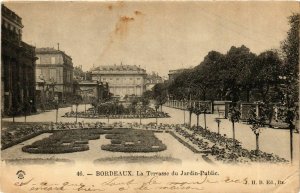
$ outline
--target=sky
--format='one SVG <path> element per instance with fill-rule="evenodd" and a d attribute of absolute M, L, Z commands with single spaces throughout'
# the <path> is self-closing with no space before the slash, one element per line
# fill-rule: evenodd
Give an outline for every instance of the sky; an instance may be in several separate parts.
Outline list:
<path fill-rule="evenodd" d="M 148 73 L 154 71 L 165 77 L 170 69 L 187 68 L 199 65 L 209 51 L 214 50 L 225 54 L 231 47 L 245 45 L 253 52 L 257 54 L 266 50 L 280 48 L 280 41 L 284 40 L 289 27 L 287 17 L 294 12 L 299 12 L 299 2 L 293 2 L 181 2 L 139 2 L 8 2 L 4 4 L 21 17 L 23 25 L 23 41 L 38 47 L 52 47 L 57 48 L 57 43 L 61 44 L 59 48 L 72 57 L 74 66 L 82 66 L 84 71 L 90 70 L 93 66 L 119 64 L 136 65 L 146 69 Z"/>

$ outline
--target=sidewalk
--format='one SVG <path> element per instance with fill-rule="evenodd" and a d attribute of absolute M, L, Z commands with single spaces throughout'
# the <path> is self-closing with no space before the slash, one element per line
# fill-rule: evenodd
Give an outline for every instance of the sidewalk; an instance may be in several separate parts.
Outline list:
<path fill-rule="evenodd" d="M 260 150 L 269 153 L 273 153 L 285 159 L 290 160 L 290 135 L 289 130 L 268 128 L 263 128 L 260 134 L 259 140 Z M 250 127 L 250 126 L 243 123 L 235 123 L 235 138 L 241 142 L 242 147 L 249 150 L 254 150 L 256 147 L 255 136 Z M 232 123 L 227 119 L 221 119 L 220 128 L 220 134 L 225 136 L 232 139 Z M 182 110 L 167 107 L 163 107 L 163 110 L 171 115 L 172 119 L 176 119 L 178 123 L 178 121 L 183 120 L 184 114 Z M 206 122 L 208 129 L 214 132 L 218 132 L 217 124 L 214 119 L 219 116 L 216 114 L 206 114 L 207 121 Z M 299 133 L 293 133 L 293 144 L 294 160 L 299 159 Z M 204 127 L 204 116 L 200 114 L 199 119 L 199 125 Z M 192 114 L 192 125 L 196 125 L 196 115 Z M 186 110 L 185 114 L 186 120 L 186 124 L 189 118 L 189 114 Z"/>

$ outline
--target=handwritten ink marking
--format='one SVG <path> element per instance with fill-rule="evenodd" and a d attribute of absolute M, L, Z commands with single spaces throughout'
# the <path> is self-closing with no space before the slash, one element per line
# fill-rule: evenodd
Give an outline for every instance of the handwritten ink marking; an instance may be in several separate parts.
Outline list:
<path fill-rule="evenodd" d="M 29 184 L 33 179 L 33 178 L 25 182 L 17 182 L 13 185 L 18 186 L 24 186 Z"/>
<path fill-rule="evenodd" d="M 107 186 L 111 187 L 116 186 L 120 186 L 118 187 L 119 191 L 127 190 L 133 185 L 138 184 L 134 182 L 134 179 L 129 180 L 124 182 L 120 182 L 118 177 L 116 177 L 112 179 L 102 183 L 103 186 Z"/>
<path fill-rule="evenodd" d="M 79 186 L 80 187 L 75 190 L 80 191 L 91 192 L 98 191 L 104 191 L 104 189 L 95 188 L 94 185 L 88 186 L 82 183 L 80 183 Z"/>
<path fill-rule="evenodd" d="M 227 176 L 224 180 L 225 183 L 240 183 L 247 184 L 247 180 L 249 180 L 247 178 L 241 179 L 231 179 L 231 178 Z M 252 184 L 254 184 L 256 183 L 252 181 Z"/>
<path fill-rule="evenodd" d="M 142 183 L 142 185 L 137 187 L 136 189 L 139 190 L 150 190 L 154 188 L 151 186 L 159 185 L 162 183 L 157 182 L 158 177 L 156 176 L 154 177 L 153 177 L 148 181 Z"/>

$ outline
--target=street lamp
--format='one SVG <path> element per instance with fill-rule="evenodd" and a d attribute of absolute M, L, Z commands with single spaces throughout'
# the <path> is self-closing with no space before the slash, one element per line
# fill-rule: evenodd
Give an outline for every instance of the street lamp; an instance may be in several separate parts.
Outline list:
<path fill-rule="evenodd" d="M 221 121 L 219 118 L 215 118 L 215 120 L 218 126 L 218 134 L 220 134 L 220 129 L 219 128 Z"/>

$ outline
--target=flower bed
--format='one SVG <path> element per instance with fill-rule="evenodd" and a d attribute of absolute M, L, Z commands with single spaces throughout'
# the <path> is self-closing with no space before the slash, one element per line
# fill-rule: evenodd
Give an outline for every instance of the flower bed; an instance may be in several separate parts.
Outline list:
<path fill-rule="evenodd" d="M 1 150 L 11 147 L 24 141 L 28 140 L 41 134 L 51 132 L 46 125 L 48 124 L 32 125 L 29 123 L 15 123 L 11 125 L 6 129 L 1 131 Z"/>
<path fill-rule="evenodd" d="M 188 148 L 195 153 L 200 153 L 200 151 L 195 148 L 185 141 L 183 140 L 175 134 L 173 133 L 175 132 L 171 131 L 169 133 L 182 144 Z"/>
<path fill-rule="evenodd" d="M 154 135 L 152 131 L 137 130 L 125 128 L 113 128 L 109 129 L 101 128 L 91 128 L 89 129 L 67 130 L 59 130 L 53 131 L 53 134 L 47 138 L 37 141 L 29 145 L 23 147 L 22 151 L 30 153 L 43 154 L 50 154 L 67 153 L 83 151 L 89 150 L 88 141 L 93 140 L 99 139 L 101 134 L 107 134 L 106 137 L 107 139 L 111 139 L 111 144 L 102 146 L 102 150 L 121 152 L 156 152 L 165 150 L 166 146 L 158 139 Z"/>
<path fill-rule="evenodd" d="M 92 130 L 84 130 L 62 131 L 55 131 L 52 135 L 47 138 L 37 141 L 30 145 L 24 146 L 22 149 L 22 151 L 30 153 L 41 153 L 41 154 L 45 153 L 49 154 L 66 153 L 76 152 L 89 150 L 88 141 L 89 140 L 95 140 L 100 138 L 100 134 L 103 131 L 95 129 L 90 129 Z"/>
<path fill-rule="evenodd" d="M 237 162 L 242 162 L 240 163 L 249 162 L 269 162 L 273 163 L 284 162 L 288 162 L 287 160 L 276 155 L 263 152 L 257 152 L 254 150 L 249 151 L 249 150 L 242 148 L 242 147 L 239 141 L 231 139 L 216 133 L 208 130 L 201 127 L 197 129 L 196 127 L 192 127 L 193 134 L 191 134 L 184 129 L 178 127 L 174 130 L 184 137 L 189 140 L 193 143 L 204 149 L 210 150 L 210 153 L 216 160 L 228 163 Z M 204 139 L 208 140 L 215 145 L 210 146 L 202 140 Z"/>
<path fill-rule="evenodd" d="M 106 139 L 111 139 L 111 144 L 106 145 L 102 145 L 101 148 L 103 150 L 117 152 L 157 152 L 161 151 L 166 150 L 167 147 L 159 139 L 155 137 L 154 133 L 152 131 L 138 130 L 130 129 L 123 133 L 106 135 Z"/>
<path fill-rule="evenodd" d="M 170 117 L 167 113 L 159 111 L 157 112 L 152 108 L 151 107 L 147 107 L 142 113 L 140 113 L 137 111 L 134 113 L 127 111 L 121 112 L 123 113 L 116 114 L 113 112 L 108 116 L 107 114 L 99 113 L 94 113 L 95 111 L 91 109 L 92 110 L 87 111 L 77 112 L 77 117 L 80 118 L 96 118 L 107 119 L 105 118 L 114 119 L 133 119 L 144 118 L 142 119 L 151 118 L 166 118 Z M 68 112 L 62 117 L 76 117 L 76 112 L 72 111 L 73 112 Z"/>

